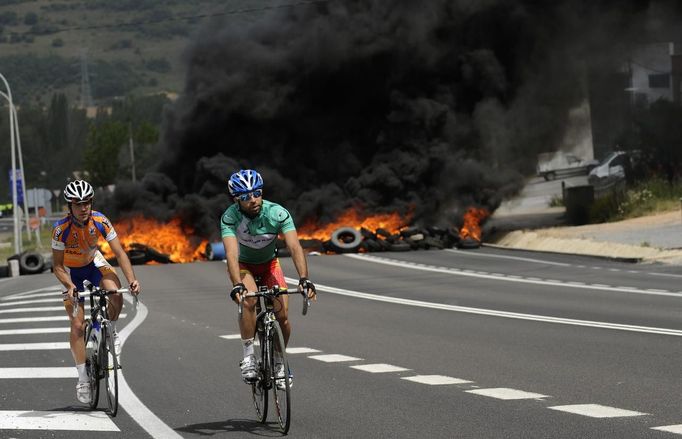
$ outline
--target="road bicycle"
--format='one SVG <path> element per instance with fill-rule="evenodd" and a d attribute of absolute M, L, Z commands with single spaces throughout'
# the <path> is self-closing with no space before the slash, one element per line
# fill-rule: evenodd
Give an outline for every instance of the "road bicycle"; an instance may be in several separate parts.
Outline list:
<path fill-rule="evenodd" d="M 259 346 L 255 350 L 257 377 L 251 385 L 253 402 L 258 422 L 265 423 L 268 411 L 268 391 L 272 390 L 274 404 L 280 429 L 283 434 L 287 434 L 290 428 L 291 402 L 291 386 L 289 368 L 283 334 L 275 315 L 275 303 L 280 303 L 275 300 L 279 295 L 292 294 L 276 285 L 269 289 L 267 286 L 261 286 L 257 278 L 258 291 L 245 294 L 242 298 L 257 297 L 256 338 Z M 307 297 L 307 290 L 300 293 L 303 297 L 303 305 L 302 314 L 306 315 L 311 302 Z M 283 365 L 284 371 L 284 378 L 276 378 L 277 365 Z M 241 319 L 243 309 L 243 303 L 239 302 L 239 315 Z"/>
<path fill-rule="evenodd" d="M 120 367 L 114 346 L 113 330 L 111 330 L 107 307 L 108 302 L 107 297 L 113 294 L 129 292 L 129 289 L 105 290 L 94 286 L 87 281 L 83 283 L 87 288 L 90 301 L 90 317 L 85 320 L 84 338 L 86 349 L 86 369 L 88 374 L 91 394 L 90 408 L 94 410 L 98 407 L 100 391 L 100 380 L 105 379 L 108 410 L 110 416 L 115 417 L 118 409 L 118 371 Z M 135 308 L 137 308 L 138 300 L 134 295 Z M 74 318 L 78 311 L 78 307 L 74 307 Z"/>

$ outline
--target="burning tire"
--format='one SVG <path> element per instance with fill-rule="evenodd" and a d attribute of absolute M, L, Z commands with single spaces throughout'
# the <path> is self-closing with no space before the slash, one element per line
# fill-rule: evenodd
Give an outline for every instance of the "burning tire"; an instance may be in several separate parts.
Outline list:
<path fill-rule="evenodd" d="M 332 250 L 338 253 L 343 253 L 356 252 L 362 243 L 362 235 L 358 231 L 351 227 L 342 227 L 335 230 L 331 235 L 330 246 Z"/>
<path fill-rule="evenodd" d="M 147 255 L 145 251 L 137 249 L 132 249 L 127 251 L 127 254 L 131 264 L 134 265 L 144 265 L 147 261 Z"/>

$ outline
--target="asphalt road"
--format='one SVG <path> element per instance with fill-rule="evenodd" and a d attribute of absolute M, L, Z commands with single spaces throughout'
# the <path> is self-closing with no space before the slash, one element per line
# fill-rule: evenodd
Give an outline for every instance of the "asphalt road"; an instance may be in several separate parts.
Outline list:
<path fill-rule="evenodd" d="M 427 438 L 614 438 L 675 437 L 682 433 L 680 366 L 682 326 L 682 273 L 675 267 L 624 264 L 597 259 L 485 249 L 471 251 L 435 251 L 309 258 L 312 279 L 319 285 L 320 299 L 305 317 L 300 315 L 301 298 L 293 297 L 290 312 L 294 330 L 289 346 L 294 377 L 291 438 L 411 437 Z M 246 438 L 279 436 L 273 423 L 263 425 L 255 422 L 249 388 L 240 381 L 238 365 L 241 353 L 236 322 L 236 307 L 228 301 L 224 262 L 136 267 L 144 289 L 142 305 L 137 311 L 125 303 L 123 373 L 129 392 L 122 393 L 120 414 L 111 420 L 103 412 L 89 413 L 75 399 L 69 348 L 34 343 L 66 343 L 67 333 L 18 334 L 17 329 L 66 328 L 66 321 L 15 321 L 19 318 L 62 317 L 55 279 L 49 274 L 0 281 L 0 438 L 55 438 L 186 437 Z M 282 259 L 286 275 L 295 275 L 290 259 Z M 62 374 L 68 377 L 36 378 L 37 374 Z M 653 430 L 659 426 L 679 433 Z"/>

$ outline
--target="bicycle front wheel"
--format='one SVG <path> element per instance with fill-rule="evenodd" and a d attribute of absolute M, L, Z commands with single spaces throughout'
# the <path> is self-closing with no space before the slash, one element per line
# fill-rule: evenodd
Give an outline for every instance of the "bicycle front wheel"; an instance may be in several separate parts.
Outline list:
<path fill-rule="evenodd" d="M 110 416 L 115 417 L 117 413 L 118 405 L 118 360 L 115 351 L 113 336 L 113 331 L 111 331 L 108 325 L 104 326 L 103 351 L 106 366 L 105 370 L 107 397 Z"/>
<path fill-rule="evenodd" d="M 252 383 L 252 391 L 253 403 L 255 408 L 258 421 L 262 423 L 266 422 L 268 407 L 268 391 L 270 383 L 267 369 L 268 359 L 263 331 L 257 331 L 256 337 L 260 345 L 254 348 L 254 352 L 256 357 L 257 371 L 258 374 L 256 382 Z"/>
<path fill-rule="evenodd" d="M 272 341 L 270 349 L 271 357 L 271 369 L 273 372 L 273 377 L 275 384 L 273 387 L 273 393 L 276 411 L 280 428 L 283 434 L 287 434 L 290 427 L 290 392 L 289 367 L 286 355 L 286 349 L 281 329 L 278 322 L 273 322 L 271 337 Z M 274 375 L 283 365 L 284 376 L 279 379 Z"/>
<path fill-rule="evenodd" d="M 86 368 L 89 380 L 91 396 L 91 399 L 89 405 L 92 410 L 97 409 L 99 398 L 100 368 L 99 357 L 99 346 L 96 338 L 94 334 L 95 329 L 92 322 L 89 319 L 86 323 L 86 328 L 84 332 L 84 337 L 86 356 Z"/>

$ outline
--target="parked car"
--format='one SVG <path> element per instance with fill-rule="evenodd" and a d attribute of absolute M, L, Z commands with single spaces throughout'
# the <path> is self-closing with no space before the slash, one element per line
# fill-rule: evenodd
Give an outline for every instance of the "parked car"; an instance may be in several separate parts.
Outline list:
<path fill-rule="evenodd" d="M 630 158 L 627 152 L 623 151 L 614 151 L 601 161 L 599 165 L 590 171 L 588 175 L 588 182 L 593 185 L 601 183 L 606 180 L 612 180 L 625 179 L 627 170 L 630 169 Z"/>
<path fill-rule="evenodd" d="M 570 153 L 566 153 L 560 151 L 551 153 L 543 153 L 539 154 L 536 169 L 537 175 L 542 177 L 548 181 L 553 180 L 559 177 L 573 175 L 588 174 L 591 169 L 598 165 L 599 162 L 595 160 L 587 160 Z"/>

